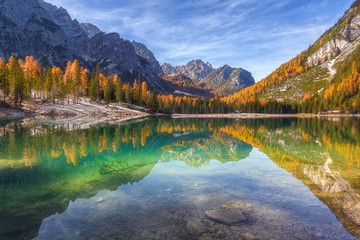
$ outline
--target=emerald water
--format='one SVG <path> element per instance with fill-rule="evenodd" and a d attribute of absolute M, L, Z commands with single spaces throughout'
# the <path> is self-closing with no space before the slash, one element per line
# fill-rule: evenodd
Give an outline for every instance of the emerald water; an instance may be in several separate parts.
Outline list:
<path fill-rule="evenodd" d="M 355 119 L 267 119 L 245 120 L 221 119 L 185 119 L 151 118 L 131 122 L 90 126 L 42 124 L 32 119 L 14 122 L 0 122 L 0 239 L 225 239 L 324 239 L 358 239 L 360 235 L 360 121 Z M 216 212 L 220 217 L 210 216 L 209 211 Z M 237 218 L 240 210 L 242 219 Z"/>

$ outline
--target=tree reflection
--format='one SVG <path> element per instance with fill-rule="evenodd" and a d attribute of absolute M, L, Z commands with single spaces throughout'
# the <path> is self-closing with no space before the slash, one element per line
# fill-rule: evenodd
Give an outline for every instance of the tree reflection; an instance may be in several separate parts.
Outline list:
<path fill-rule="evenodd" d="M 358 120 L 348 119 L 260 119 L 254 120 L 208 119 L 179 119 L 153 118 L 141 122 L 112 125 L 93 126 L 87 129 L 74 129 L 69 131 L 67 126 L 40 126 L 26 122 L 14 122 L 3 125 L 0 137 L 0 188 L 2 195 L 0 208 L 2 216 L 6 216 L 7 221 L 1 220 L 2 229 L 0 234 L 1 238 L 31 238 L 37 235 L 37 230 L 43 218 L 55 213 L 64 211 L 70 201 L 80 198 L 87 198 L 93 196 L 99 191 L 105 189 L 115 190 L 121 185 L 141 181 L 159 161 L 166 162 L 172 160 L 182 161 L 189 166 L 198 167 L 208 164 L 212 159 L 223 163 L 237 161 L 246 158 L 254 147 L 265 153 L 280 167 L 286 170 L 303 182 L 333 211 L 351 233 L 360 236 L 360 187 L 359 183 L 360 169 L 360 124 Z"/>

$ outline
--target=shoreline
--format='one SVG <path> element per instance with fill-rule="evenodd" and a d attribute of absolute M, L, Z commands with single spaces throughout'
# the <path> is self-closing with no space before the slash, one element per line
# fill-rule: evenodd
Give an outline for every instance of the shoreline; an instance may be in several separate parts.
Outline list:
<path fill-rule="evenodd" d="M 302 113 L 294 114 L 240 113 L 212 114 L 164 114 L 154 113 L 154 114 L 145 112 L 146 109 L 141 109 L 135 110 L 136 106 L 130 106 L 126 104 L 111 104 L 107 105 L 100 102 L 92 102 L 87 99 L 83 99 L 78 103 L 68 105 L 66 104 L 54 104 L 50 103 L 38 104 L 33 104 L 25 103 L 23 109 L 5 108 L 0 108 L 0 121 L 12 121 L 16 120 L 29 119 L 33 118 L 42 123 L 49 124 L 53 123 L 58 124 L 70 124 L 81 125 L 96 124 L 106 122 L 110 122 L 114 123 L 139 118 L 153 116 L 169 116 L 174 119 L 195 118 L 214 118 L 237 119 L 253 119 L 276 118 L 360 118 L 360 114 L 345 114 L 339 113 L 317 114 Z"/>
<path fill-rule="evenodd" d="M 360 114 L 308 114 L 304 113 L 296 114 L 274 114 L 252 113 L 230 113 L 228 114 L 173 114 L 172 113 L 171 118 L 177 119 L 182 118 L 218 118 L 239 119 L 251 119 L 272 118 L 315 118 L 313 117 L 322 118 L 360 118 Z"/>
<path fill-rule="evenodd" d="M 11 121 L 31 119 L 42 124 L 59 124 L 82 125 L 91 125 L 109 122 L 114 123 L 151 116 L 152 115 L 144 111 L 132 109 L 126 105 L 112 104 L 107 105 L 100 102 L 92 102 L 84 99 L 78 103 L 68 105 L 66 104 L 55 104 L 51 103 L 37 104 L 33 104 L 25 103 L 22 109 L 6 108 L 0 108 L 0 121 Z"/>

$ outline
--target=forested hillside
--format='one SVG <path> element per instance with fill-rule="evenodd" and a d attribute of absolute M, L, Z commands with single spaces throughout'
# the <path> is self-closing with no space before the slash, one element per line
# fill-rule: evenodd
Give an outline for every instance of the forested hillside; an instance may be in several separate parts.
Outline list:
<path fill-rule="evenodd" d="M 222 100 L 236 106 L 240 111 L 250 111 L 259 109 L 270 101 L 275 101 L 282 104 L 292 105 L 293 111 L 297 107 L 296 111 L 305 112 L 320 112 L 338 110 L 354 113 L 359 111 L 360 100 L 358 75 L 360 70 L 360 50 L 359 46 L 360 26 L 360 1 L 358 0 L 353 3 L 351 7 L 337 23 L 337 24 L 324 33 L 314 44 L 294 58 L 282 65 L 267 77 L 256 84 Z"/>

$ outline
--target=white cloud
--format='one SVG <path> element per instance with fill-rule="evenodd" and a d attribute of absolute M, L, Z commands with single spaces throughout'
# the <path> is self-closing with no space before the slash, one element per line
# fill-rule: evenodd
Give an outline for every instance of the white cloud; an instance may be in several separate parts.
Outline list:
<path fill-rule="evenodd" d="M 96 24 L 105 32 L 119 32 L 122 37 L 144 43 L 153 52 L 160 62 L 169 62 L 174 65 L 183 64 L 192 59 L 199 58 L 211 62 L 215 67 L 227 64 L 237 67 L 242 67 L 252 72 L 258 81 L 274 70 L 277 66 L 293 57 L 308 46 L 339 18 L 353 0 L 345 0 L 340 2 L 328 0 L 310 0 L 306 2 L 299 0 L 195 0 L 177 0 L 167 1 L 155 0 L 151 1 L 145 0 L 132 1 L 118 0 L 48 0 L 50 2 L 67 9 L 72 16 L 82 22 L 90 22 Z"/>

